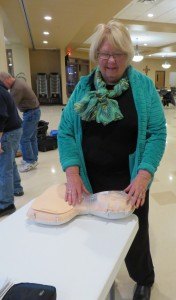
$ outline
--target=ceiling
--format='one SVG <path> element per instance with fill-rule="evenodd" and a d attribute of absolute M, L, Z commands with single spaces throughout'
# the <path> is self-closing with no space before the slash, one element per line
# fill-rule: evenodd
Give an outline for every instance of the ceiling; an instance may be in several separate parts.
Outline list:
<path fill-rule="evenodd" d="M 163 55 L 169 57 L 176 57 L 176 0 L 159 0 L 151 1 L 147 0 L 147 3 L 138 2 L 139 0 L 76 0 L 13 0 L 9 1 L 5 0 L 0 0 L 0 12 L 2 16 L 6 43 L 20 43 L 30 48 L 37 49 L 66 49 L 66 48 L 87 50 L 90 42 L 92 33 L 97 24 L 106 22 L 114 17 L 124 23 L 128 28 L 134 44 L 138 43 L 140 51 L 146 56 L 151 55 L 154 57 L 160 57 Z M 49 21 L 44 20 L 45 15 L 50 15 L 53 19 Z M 51 33 L 47 36 L 42 35 L 45 30 Z M 154 17 L 150 18 L 146 14 L 152 13 Z M 43 44 L 44 39 L 49 43 Z M 148 45 L 144 46 L 145 42 Z"/>

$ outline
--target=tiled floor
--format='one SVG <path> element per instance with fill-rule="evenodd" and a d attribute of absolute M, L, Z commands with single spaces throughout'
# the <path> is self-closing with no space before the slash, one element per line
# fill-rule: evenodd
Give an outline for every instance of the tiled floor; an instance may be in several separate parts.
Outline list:
<path fill-rule="evenodd" d="M 165 112 L 167 120 L 168 135 L 166 151 L 160 166 L 157 172 L 151 189 L 150 206 L 150 226 L 151 248 L 156 274 L 156 282 L 153 288 L 152 293 L 151 300 L 176 300 L 176 286 L 175 282 L 176 274 L 176 196 L 176 110 L 172 105 L 168 108 L 165 108 Z M 65 181 L 65 176 L 60 167 L 57 150 L 43 153 L 39 152 L 39 164 L 36 170 L 21 174 L 22 182 L 25 193 L 23 197 L 15 198 L 15 205 L 19 208 L 30 200 L 34 198 L 51 185 L 57 183 L 61 183 Z M 131 300 L 132 298 L 134 283 L 128 276 L 125 266 L 123 265 L 117 277 L 116 281 L 117 283 L 116 298 L 120 300 Z M 41 119 L 49 122 L 49 128 L 48 133 L 52 129 L 57 129 L 57 125 L 60 118 L 62 106 L 42 106 L 42 114 Z M 20 163 L 20 158 L 17 158 L 17 163 Z"/>

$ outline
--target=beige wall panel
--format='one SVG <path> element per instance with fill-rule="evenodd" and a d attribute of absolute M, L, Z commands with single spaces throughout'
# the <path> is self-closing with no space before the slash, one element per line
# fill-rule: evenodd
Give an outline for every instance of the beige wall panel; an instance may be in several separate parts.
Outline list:
<path fill-rule="evenodd" d="M 12 45 L 7 45 L 8 47 L 6 48 L 12 49 L 13 60 L 14 68 L 14 76 L 20 75 L 23 77 L 25 77 L 27 82 L 30 87 L 31 85 L 31 74 L 29 56 L 29 52 L 28 48 L 22 45 L 18 44 L 10 44 Z"/>
<path fill-rule="evenodd" d="M 36 93 L 36 79 L 37 73 L 46 73 L 48 74 L 54 72 L 58 72 L 60 75 L 61 73 L 60 54 L 60 51 L 58 50 L 30 50 L 29 54 L 30 58 L 31 76 L 32 80 L 32 84 L 33 88 L 35 91 Z"/>
<path fill-rule="evenodd" d="M 89 53 L 87 52 L 79 51 L 81 52 L 75 51 L 72 52 L 70 57 L 83 59 L 87 59 L 85 60 L 89 59 Z"/>
<path fill-rule="evenodd" d="M 7 65 L 6 52 L 5 48 L 4 35 L 4 29 L 2 20 L 1 15 L 1 8 L 0 11 L 0 70 L 7 71 Z"/>

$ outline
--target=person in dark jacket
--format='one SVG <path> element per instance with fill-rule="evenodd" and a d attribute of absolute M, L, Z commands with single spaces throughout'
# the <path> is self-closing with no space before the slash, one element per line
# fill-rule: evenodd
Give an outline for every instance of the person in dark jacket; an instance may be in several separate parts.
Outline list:
<path fill-rule="evenodd" d="M 23 114 L 23 120 L 22 125 L 23 131 L 22 136 L 20 142 L 20 146 L 22 153 L 23 159 L 19 168 L 19 172 L 27 172 L 36 168 L 38 164 L 38 144 L 37 137 L 38 121 L 39 123 L 41 113 L 37 97 L 31 87 L 23 80 L 18 79 L 13 77 L 9 74 L 5 72 L 0 72 L 0 79 L 6 81 L 6 86 L 10 89 L 10 93 L 17 107 Z"/>
<path fill-rule="evenodd" d="M 8 91 L 8 87 L 6 84 L 6 80 L 2 81 L 0 77 L 0 217 L 13 213 L 16 209 L 14 203 L 14 196 L 21 196 L 24 194 L 23 189 L 21 185 L 21 181 L 20 177 L 15 160 L 15 155 L 18 149 L 19 144 L 22 133 L 22 129 L 21 125 L 22 121 L 19 116 L 16 106 L 11 96 Z"/>

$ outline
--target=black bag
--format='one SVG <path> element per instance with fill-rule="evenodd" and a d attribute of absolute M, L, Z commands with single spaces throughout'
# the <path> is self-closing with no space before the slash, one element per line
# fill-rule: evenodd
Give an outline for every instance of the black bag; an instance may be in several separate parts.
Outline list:
<path fill-rule="evenodd" d="M 20 283 L 13 286 L 12 286 L 2 299 L 3 300 L 56 300 L 56 288 L 53 286 L 39 284 L 33 283 Z"/>
<path fill-rule="evenodd" d="M 37 137 L 39 138 L 40 137 L 46 137 L 47 132 L 48 128 L 48 124 L 50 123 L 42 120 L 41 119 L 38 123 Z"/>
<path fill-rule="evenodd" d="M 42 152 L 44 152 L 52 150 L 57 149 L 57 137 L 47 136 L 43 138 L 38 138 L 38 150 Z"/>

